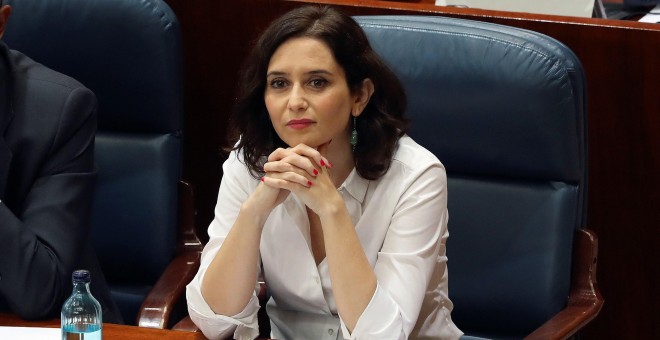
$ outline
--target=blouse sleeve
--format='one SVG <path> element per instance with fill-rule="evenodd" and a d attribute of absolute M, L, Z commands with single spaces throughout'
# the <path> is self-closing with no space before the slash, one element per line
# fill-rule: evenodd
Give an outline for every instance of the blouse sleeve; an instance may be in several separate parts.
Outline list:
<path fill-rule="evenodd" d="M 223 165 L 223 176 L 220 187 L 215 212 L 215 216 L 209 227 L 208 232 L 210 238 L 202 253 L 200 267 L 196 275 L 187 287 L 186 294 L 189 314 L 192 320 L 208 339 L 224 339 L 232 336 L 236 339 L 255 339 L 259 334 L 257 316 L 259 305 L 257 294 L 260 286 L 255 281 L 255 292 L 245 308 L 239 314 L 232 316 L 227 316 L 215 314 L 203 297 L 201 291 L 201 284 L 208 266 L 216 255 L 238 215 L 241 205 L 247 198 L 256 184 L 256 180 L 250 176 L 246 167 L 238 158 L 238 153 L 232 152 L 227 160 Z M 260 274 L 260 265 L 256 263 L 257 268 Z"/>
<path fill-rule="evenodd" d="M 377 288 L 370 302 L 359 319 L 352 333 L 348 332 L 342 320 L 341 324 L 343 333 L 347 339 L 407 339 L 412 332 L 423 304 L 428 285 L 433 275 L 441 275 L 443 288 L 439 297 L 441 304 L 446 303 L 451 310 L 451 303 L 447 298 L 445 242 L 448 235 L 447 228 L 447 205 L 446 174 L 443 166 L 437 160 L 422 169 L 408 169 L 404 175 L 402 192 L 396 204 L 381 250 L 378 254 L 374 269 L 377 279 Z"/>

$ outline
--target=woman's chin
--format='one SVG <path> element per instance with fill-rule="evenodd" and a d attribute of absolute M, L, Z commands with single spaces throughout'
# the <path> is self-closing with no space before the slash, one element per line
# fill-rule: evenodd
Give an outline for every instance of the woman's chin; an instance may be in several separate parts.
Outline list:
<path fill-rule="evenodd" d="M 311 147 L 315 149 L 322 144 L 315 140 L 301 139 L 293 139 L 291 140 L 285 140 L 285 141 L 289 147 L 294 147 L 302 144 Z"/>

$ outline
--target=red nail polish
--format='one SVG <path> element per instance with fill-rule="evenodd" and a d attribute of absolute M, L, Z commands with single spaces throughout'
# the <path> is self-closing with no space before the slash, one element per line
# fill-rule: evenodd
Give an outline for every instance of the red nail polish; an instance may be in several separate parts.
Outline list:
<path fill-rule="evenodd" d="M 333 165 L 329 162 L 328 161 L 328 166 L 329 168 L 333 168 Z"/>
<path fill-rule="evenodd" d="M 314 175 L 318 175 L 318 170 L 316 169 L 313 170 Z"/>
<path fill-rule="evenodd" d="M 326 165 L 323 159 L 322 161 L 321 159 L 320 164 L 321 166 L 325 166 Z"/>
<path fill-rule="evenodd" d="M 312 186 L 312 182 L 310 181 L 308 181 L 308 186 Z"/>
<path fill-rule="evenodd" d="M 262 177 L 261 176 L 260 181 L 264 182 L 264 177 Z"/>

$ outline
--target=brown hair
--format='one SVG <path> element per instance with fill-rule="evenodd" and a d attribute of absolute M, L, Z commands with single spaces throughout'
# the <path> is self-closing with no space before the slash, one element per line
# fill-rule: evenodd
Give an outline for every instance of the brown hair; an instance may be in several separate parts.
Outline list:
<path fill-rule="evenodd" d="M 353 91 L 358 90 L 364 79 L 370 78 L 374 84 L 375 91 L 363 112 L 357 119 L 357 131 L 360 139 L 354 151 L 354 161 L 357 172 L 366 179 L 376 179 L 387 173 L 399 138 L 407 131 L 409 123 L 403 115 L 406 105 L 406 96 L 402 85 L 396 76 L 372 49 L 362 28 L 350 17 L 328 6 L 312 6 L 299 7 L 285 14 L 271 23 L 258 40 L 247 60 L 239 81 L 237 101 L 229 123 L 229 134 L 230 142 L 239 142 L 231 149 L 243 151 L 246 164 L 255 178 L 262 176 L 263 159 L 277 147 L 288 147 L 275 132 L 266 109 L 264 99 L 267 69 L 271 56 L 280 45 L 289 39 L 296 37 L 310 37 L 324 42 L 334 54 L 335 59 L 345 72 L 349 89 Z"/>

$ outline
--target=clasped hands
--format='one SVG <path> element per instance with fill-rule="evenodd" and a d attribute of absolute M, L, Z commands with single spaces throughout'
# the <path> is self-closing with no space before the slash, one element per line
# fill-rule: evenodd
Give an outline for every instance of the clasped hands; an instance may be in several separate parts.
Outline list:
<path fill-rule="evenodd" d="M 294 193 L 306 206 L 317 214 L 322 215 L 332 208 L 332 204 L 342 200 L 329 174 L 332 165 L 325 156 L 329 142 L 315 149 L 303 144 L 288 148 L 279 148 L 270 154 L 267 161 L 264 165 L 265 176 L 261 178 L 262 182 L 254 193 L 263 205 L 271 210 L 283 202 L 290 193 Z"/>

